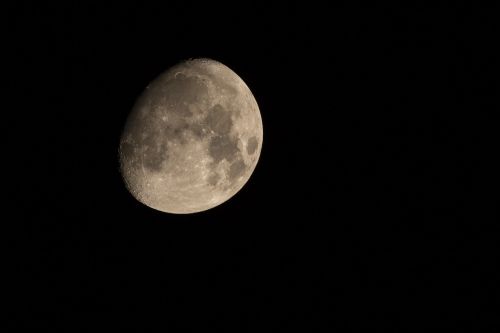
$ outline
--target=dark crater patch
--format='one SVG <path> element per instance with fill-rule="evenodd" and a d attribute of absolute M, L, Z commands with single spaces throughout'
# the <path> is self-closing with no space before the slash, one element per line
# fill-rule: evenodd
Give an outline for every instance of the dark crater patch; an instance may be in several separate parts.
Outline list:
<path fill-rule="evenodd" d="M 231 164 L 229 171 L 229 178 L 230 180 L 234 180 L 243 174 L 246 168 L 246 164 L 240 159 L 237 160 Z"/>
<path fill-rule="evenodd" d="M 192 125 L 191 123 L 190 129 L 193 134 L 196 138 L 201 139 L 205 136 L 204 128 L 203 124 L 197 123 L 193 123 Z"/>
<path fill-rule="evenodd" d="M 178 142 L 185 143 L 185 133 L 191 129 L 189 124 L 186 120 L 180 119 L 175 124 L 171 123 L 161 123 L 160 125 L 162 126 L 160 132 L 159 139 L 168 142 L 172 142 L 176 141 Z"/>
<path fill-rule="evenodd" d="M 143 165 L 148 169 L 152 171 L 161 171 L 162 164 L 166 159 L 166 145 L 162 144 L 156 149 L 152 149 L 149 147 L 145 147 L 143 154 Z"/>
<path fill-rule="evenodd" d="M 235 159 L 236 155 L 239 151 L 237 144 L 237 140 L 232 138 L 228 136 L 216 136 L 211 139 L 209 147 L 209 154 L 213 159 L 216 164 L 224 159 L 231 162 Z"/>
<path fill-rule="evenodd" d="M 204 119 L 199 122 L 194 122 L 190 124 L 190 129 L 193 135 L 198 138 L 201 139 L 205 138 L 207 135 L 224 136 L 228 136 L 233 126 L 233 122 L 231 116 L 231 112 L 227 110 L 219 104 L 217 104 L 208 110 L 206 115 Z"/>
<path fill-rule="evenodd" d="M 229 134 L 233 125 L 230 112 L 226 111 L 221 105 L 216 104 L 209 110 L 207 116 L 204 121 L 204 123 L 208 128 L 210 130 L 214 131 L 218 135 L 224 135 Z"/>
<path fill-rule="evenodd" d="M 232 138 L 230 134 L 233 124 L 231 117 L 231 113 L 226 110 L 220 105 L 216 103 L 208 112 L 203 124 L 209 131 L 213 131 L 215 135 L 211 139 L 209 147 L 209 152 L 215 163 L 217 163 L 225 159 L 230 162 L 234 160 L 239 150 L 237 145 L 238 141 L 236 138 Z"/>
<path fill-rule="evenodd" d="M 172 112 L 184 117 L 188 117 L 192 116 L 192 112 L 189 109 L 189 105 L 200 103 L 208 95 L 208 88 L 202 81 L 194 77 L 189 77 L 182 74 L 177 74 L 175 77 L 170 79 L 164 84 L 159 83 L 152 93 L 153 100 L 153 104 L 168 106 L 172 111 Z"/>
<path fill-rule="evenodd" d="M 258 145 L 258 141 L 256 137 L 254 136 L 253 136 L 249 138 L 247 142 L 247 147 L 246 147 L 248 155 L 254 154 L 257 149 Z"/>
<path fill-rule="evenodd" d="M 161 131 L 145 131 L 142 140 L 141 144 L 142 148 L 142 160 L 144 167 L 152 171 L 160 171 L 162 167 L 162 163 L 167 160 L 167 140 L 164 139 L 161 134 Z"/>
<path fill-rule="evenodd" d="M 207 179 L 209 185 L 214 186 L 215 186 L 220 179 L 220 175 L 214 172 L 209 176 L 208 181 Z"/>

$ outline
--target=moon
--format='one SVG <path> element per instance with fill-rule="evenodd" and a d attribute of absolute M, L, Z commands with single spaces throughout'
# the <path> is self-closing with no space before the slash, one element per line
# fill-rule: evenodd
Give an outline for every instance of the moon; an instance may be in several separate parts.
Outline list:
<path fill-rule="evenodd" d="M 147 86 L 128 116 L 120 139 L 119 150 L 120 169 L 126 188 L 140 202 L 159 211 L 176 214 L 186 214 L 204 211 L 220 205 L 235 195 L 247 182 L 255 169 L 260 156 L 263 139 L 263 128 L 261 115 L 256 100 L 245 82 L 228 67 L 214 60 L 202 58 L 184 61 L 168 69 Z"/>

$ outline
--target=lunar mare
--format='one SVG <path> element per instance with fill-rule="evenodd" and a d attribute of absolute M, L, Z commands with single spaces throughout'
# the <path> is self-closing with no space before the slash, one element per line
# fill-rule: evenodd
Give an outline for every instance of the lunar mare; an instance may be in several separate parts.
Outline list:
<path fill-rule="evenodd" d="M 147 86 L 128 116 L 120 141 L 119 151 L 120 169 L 127 189 L 137 200 L 150 207 L 164 212 L 182 214 L 204 211 L 219 205 L 235 195 L 248 181 L 256 166 L 260 155 L 263 138 L 262 120 L 257 103 L 249 88 L 241 78 L 225 65 L 210 59 L 194 59 L 179 63 L 162 74 Z"/>

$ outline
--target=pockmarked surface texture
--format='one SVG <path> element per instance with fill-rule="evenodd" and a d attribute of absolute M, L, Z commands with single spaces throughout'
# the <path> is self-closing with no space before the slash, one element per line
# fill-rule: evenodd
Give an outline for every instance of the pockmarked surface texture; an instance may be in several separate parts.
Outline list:
<path fill-rule="evenodd" d="M 240 77 L 225 65 L 210 59 L 195 59 L 183 62 L 169 69 L 148 85 L 129 115 L 120 141 L 119 154 L 121 172 L 127 188 L 135 198 L 149 207 L 165 212 L 182 214 L 204 211 L 219 205 L 235 195 L 249 179 L 255 168 L 260 155 L 263 138 L 262 120 L 257 103 L 250 90 Z"/>

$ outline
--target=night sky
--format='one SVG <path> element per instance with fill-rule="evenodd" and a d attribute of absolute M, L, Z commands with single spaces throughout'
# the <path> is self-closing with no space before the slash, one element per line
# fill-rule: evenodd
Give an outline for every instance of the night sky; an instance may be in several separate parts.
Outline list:
<path fill-rule="evenodd" d="M 2 113 L 4 192 L 2 224 L 8 228 L 3 275 L 7 277 L 8 327 L 17 328 L 79 330 L 88 331 L 155 328 L 167 332 L 325 332 L 380 328 L 386 332 L 422 332 L 424 328 L 473 327 L 494 329 L 498 291 L 499 229 L 494 220 L 498 198 L 495 156 L 498 134 L 492 114 L 498 111 L 498 82 L 492 76 L 496 61 L 492 10 L 473 11 L 458 4 L 447 7 L 421 5 L 405 7 L 316 6 L 293 2 L 234 2 L 230 5 L 187 1 L 137 2 L 44 4 L 19 1 L 2 11 L 5 81 L 10 89 Z M 246 186 L 229 201 L 209 211 L 188 215 L 165 214 L 142 205 L 126 191 L 118 169 L 118 146 L 125 119 L 146 85 L 163 71 L 184 59 L 209 57 L 230 67 L 247 83 L 259 104 L 264 126 L 264 142 L 258 166 Z"/>

